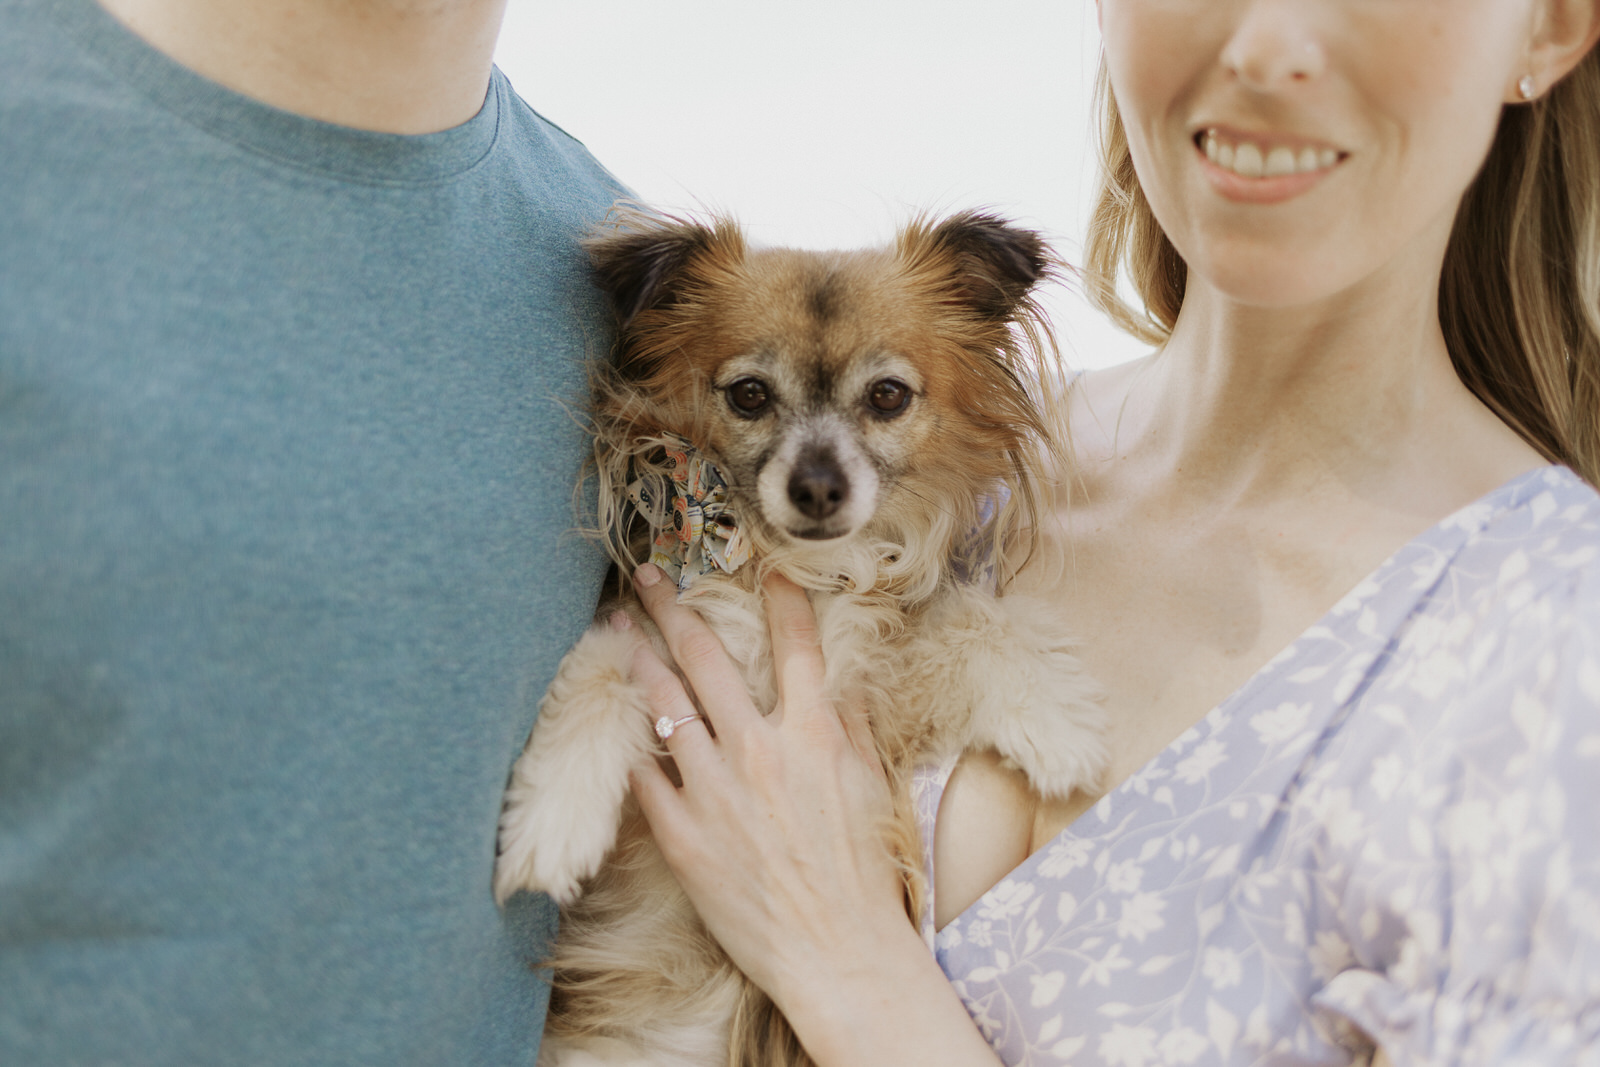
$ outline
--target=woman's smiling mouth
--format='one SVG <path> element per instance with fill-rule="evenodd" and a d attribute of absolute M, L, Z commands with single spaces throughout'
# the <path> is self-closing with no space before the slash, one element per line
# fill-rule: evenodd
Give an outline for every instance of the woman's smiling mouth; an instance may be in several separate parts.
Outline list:
<path fill-rule="evenodd" d="M 1249 203 L 1272 203 L 1292 198 L 1310 189 L 1339 165 L 1349 154 L 1327 145 L 1260 135 L 1242 134 L 1216 127 L 1205 127 L 1193 136 L 1196 149 L 1204 157 L 1207 176 L 1215 189 L 1227 199 Z"/>

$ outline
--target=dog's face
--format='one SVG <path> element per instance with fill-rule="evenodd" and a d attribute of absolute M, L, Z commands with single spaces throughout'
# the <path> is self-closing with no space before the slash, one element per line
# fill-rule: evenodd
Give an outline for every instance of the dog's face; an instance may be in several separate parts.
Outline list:
<path fill-rule="evenodd" d="M 735 282 L 716 291 L 716 312 L 686 359 L 710 393 L 698 412 L 702 437 L 737 493 L 756 502 L 761 520 L 792 538 L 825 541 L 862 530 L 949 418 L 941 396 L 949 391 L 936 362 L 925 357 L 937 344 L 928 334 L 928 317 L 890 254 L 822 255 L 769 250 L 744 257 Z"/>
<path fill-rule="evenodd" d="M 626 229 L 591 241 L 591 253 L 621 322 L 619 374 L 647 399 L 647 422 L 689 438 L 708 451 L 722 470 L 741 521 L 754 520 L 779 539 L 821 543 L 863 532 L 879 517 L 914 523 L 919 512 L 946 506 L 953 495 L 987 492 L 1040 424 L 1032 399 L 1019 383 L 1009 323 L 1047 266 L 1039 237 L 983 216 L 964 215 L 937 226 L 913 225 L 892 249 L 842 253 L 747 249 L 734 227 L 634 218 Z"/>

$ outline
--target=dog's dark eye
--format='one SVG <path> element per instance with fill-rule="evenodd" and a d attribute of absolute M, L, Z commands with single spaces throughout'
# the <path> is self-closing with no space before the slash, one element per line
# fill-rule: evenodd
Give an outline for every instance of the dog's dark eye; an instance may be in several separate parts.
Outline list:
<path fill-rule="evenodd" d="M 727 387 L 726 394 L 730 402 L 738 412 L 748 415 L 757 414 L 766 407 L 769 401 L 768 387 L 765 382 L 755 378 L 744 378 L 736 381 Z"/>
<path fill-rule="evenodd" d="M 873 383 L 868 389 L 868 402 L 876 412 L 886 415 L 897 415 L 906 408 L 911 396 L 911 389 L 903 383 L 893 379 L 885 379 Z"/>

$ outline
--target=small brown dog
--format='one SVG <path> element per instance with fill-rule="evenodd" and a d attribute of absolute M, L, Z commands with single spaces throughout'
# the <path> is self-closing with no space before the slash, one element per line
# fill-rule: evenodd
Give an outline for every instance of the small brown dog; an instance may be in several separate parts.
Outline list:
<path fill-rule="evenodd" d="M 776 701 L 759 578 L 774 569 L 812 591 L 831 692 L 866 700 L 877 746 L 899 797 L 915 761 L 974 746 L 994 748 L 1050 797 L 1096 781 L 1103 767 L 1102 713 L 1071 651 L 1071 636 L 1052 604 L 1001 589 L 1027 552 L 1051 448 L 1037 388 L 1040 324 L 1030 294 L 1049 268 L 1039 236 L 978 212 L 906 227 L 892 249 L 839 253 L 749 249 L 734 225 L 674 220 L 632 212 L 588 245 L 599 278 L 621 326 L 615 362 L 597 377 L 596 416 L 602 528 L 624 574 L 647 555 L 667 568 L 740 665 L 759 707 Z M 542 1064 L 770 1065 L 809 1063 L 782 1016 L 718 949 L 662 860 L 626 787 L 629 766 L 660 756 L 642 690 L 627 677 L 634 643 L 652 631 L 623 583 L 620 601 L 602 605 L 601 620 L 622 605 L 643 624 L 620 632 L 599 622 L 564 659 L 506 795 L 494 887 L 500 900 L 522 888 L 548 891 L 564 908 Z M 884 840 L 910 872 L 919 870 L 915 829 L 905 804 Z M 907 875 L 912 910 L 922 895 L 916 874 Z"/>

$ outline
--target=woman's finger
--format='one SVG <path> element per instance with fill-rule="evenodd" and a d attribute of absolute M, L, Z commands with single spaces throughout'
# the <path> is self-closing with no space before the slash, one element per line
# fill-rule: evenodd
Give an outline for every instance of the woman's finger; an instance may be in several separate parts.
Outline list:
<path fill-rule="evenodd" d="M 881 757 L 872 732 L 869 707 L 865 698 L 858 695 L 847 695 L 842 702 L 836 705 L 838 717 L 851 746 L 863 762 L 877 771 L 880 777 L 886 776 Z"/>
<path fill-rule="evenodd" d="M 629 771 L 629 786 L 654 834 L 661 840 L 669 838 L 674 841 L 693 837 L 692 823 L 688 821 L 683 798 L 678 788 L 656 761 L 650 760 L 636 766 Z"/>
<path fill-rule="evenodd" d="M 764 584 L 769 628 L 771 636 L 778 695 L 786 717 L 799 716 L 803 718 L 820 713 L 832 715 L 831 707 L 825 699 L 825 669 L 814 610 L 804 589 L 779 575 L 769 575 Z"/>
<path fill-rule="evenodd" d="M 643 605 L 662 633 L 675 661 L 687 679 L 701 707 L 718 733 L 739 729 L 761 716 L 752 704 L 741 676 L 720 642 L 698 614 L 678 602 L 676 587 L 659 568 L 646 563 L 634 572 L 634 585 Z"/>
<path fill-rule="evenodd" d="M 642 642 L 634 650 L 630 667 L 632 679 L 644 688 L 650 710 L 652 727 L 674 757 L 682 763 L 686 758 L 691 761 L 712 742 L 708 724 L 694 704 L 678 676 L 663 662 L 648 643 Z"/>
<path fill-rule="evenodd" d="M 780 711 L 794 726 L 828 735 L 841 726 L 846 739 L 862 761 L 882 776 L 883 767 L 872 733 L 865 700 L 848 694 L 837 704 L 825 699 L 825 666 L 814 610 L 805 589 L 775 574 L 764 583 L 780 701 Z"/>

